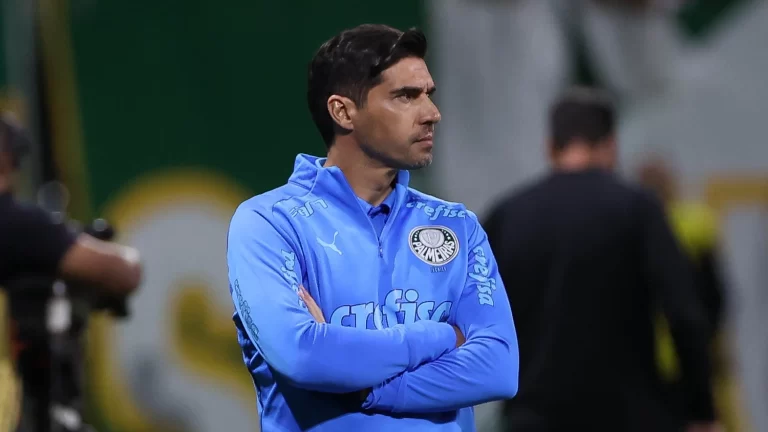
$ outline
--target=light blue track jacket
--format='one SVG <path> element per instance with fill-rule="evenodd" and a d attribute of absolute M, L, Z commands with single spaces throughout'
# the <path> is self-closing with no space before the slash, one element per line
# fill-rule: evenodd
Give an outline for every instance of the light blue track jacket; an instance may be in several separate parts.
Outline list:
<path fill-rule="evenodd" d="M 399 172 L 390 213 L 380 235 L 338 167 L 323 168 L 324 159 L 299 154 L 288 184 L 243 202 L 233 215 L 228 235 L 227 256 L 231 294 L 235 307 L 234 319 L 245 362 L 255 384 L 263 432 L 475 431 L 472 405 L 512 397 L 517 392 L 518 346 L 510 306 L 485 234 L 475 215 L 460 204 L 447 202 L 408 188 L 409 172 Z M 316 323 L 296 293 L 301 283 L 321 308 L 328 323 Z M 458 349 L 452 323 L 466 336 L 466 342 Z M 362 404 L 353 396 L 366 387 L 374 390 Z"/>

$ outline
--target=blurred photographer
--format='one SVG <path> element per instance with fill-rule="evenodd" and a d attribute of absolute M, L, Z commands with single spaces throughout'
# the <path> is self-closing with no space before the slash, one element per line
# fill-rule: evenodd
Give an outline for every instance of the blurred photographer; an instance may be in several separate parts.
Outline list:
<path fill-rule="evenodd" d="M 16 201 L 13 196 L 14 174 L 30 145 L 25 133 L 12 116 L 5 114 L 0 119 L 0 286 L 4 286 L 10 281 L 27 274 L 56 277 L 85 286 L 99 294 L 120 297 L 127 296 L 139 286 L 141 278 L 141 268 L 138 252 L 132 248 L 98 240 L 87 234 L 74 234 L 42 208 L 25 205 Z"/>
<path fill-rule="evenodd" d="M 30 146 L 28 138 L 13 116 L 5 114 L 0 117 L 0 286 L 8 293 L 11 317 L 12 360 L 23 387 L 21 406 L 8 399 L 18 399 L 18 391 L 0 389 L 0 421 L 0 427 L 21 432 L 79 432 L 92 430 L 82 420 L 84 393 L 84 337 L 90 311 L 105 310 L 118 317 L 128 316 L 126 300 L 139 286 L 142 274 L 138 253 L 135 249 L 109 242 L 115 234 L 105 221 L 99 220 L 87 227 L 79 227 L 60 214 L 16 201 L 13 195 L 15 174 Z"/>

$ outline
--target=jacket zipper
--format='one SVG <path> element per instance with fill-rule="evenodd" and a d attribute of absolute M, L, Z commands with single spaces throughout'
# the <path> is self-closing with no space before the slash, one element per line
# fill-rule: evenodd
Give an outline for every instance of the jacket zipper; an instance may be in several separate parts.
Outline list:
<path fill-rule="evenodd" d="M 376 243 L 378 247 L 378 254 L 379 258 L 383 258 L 383 240 L 391 227 L 394 217 L 399 209 L 399 206 L 393 208 L 382 230 L 382 236 L 377 235 L 374 225 L 367 213 L 363 211 L 363 209 L 358 201 L 358 197 L 355 195 L 354 191 L 348 183 L 344 182 L 348 190 L 354 199 L 360 211 L 368 222 L 371 232 L 376 240 Z M 397 193 L 397 189 L 395 186 L 391 193 Z"/>
<path fill-rule="evenodd" d="M 398 198 L 396 195 L 395 204 L 391 210 L 390 214 L 388 216 L 384 226 L 382 230 L 382 233 L 378 241 L 379 247 L 379 254 L 380 258 L 383 258 L 383 241 L 388 234 L 398 212 L 400 208 L 400 205 L 398 205 Z M 391 193 L 397 193 L 397 188 L 395 187 Z M 373 227 L 372 221 L 371 226 Z M 374 231 L 375 234 L 375 228 Z"/>

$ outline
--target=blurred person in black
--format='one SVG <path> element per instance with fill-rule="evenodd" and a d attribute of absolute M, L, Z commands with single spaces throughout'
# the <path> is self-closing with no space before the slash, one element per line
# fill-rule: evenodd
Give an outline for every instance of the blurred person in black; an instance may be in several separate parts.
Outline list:
<path fill-rule="evenodd" d="M 29 144 L 24 132 L 12 116 L 5 114 L 0 119 L 0 287 L 24 275 L 35 275 L 57 277 L 89 287 L 103 295 L 126 296 L 138 287 L 141 277 L 141 269 L 138 252 L 132 248 L 98 240 L 86 234 L 75 235 L 68 230 L 65 224 L 55 220 L 50 214 L 41 208 L 20 203 L 13 198 L 14 175 Z"/>
<path fill-rule="evenodd" d="M 726 290 L 722 273 L 717 215 L 706 203 L 682 197 L 674 167 L 669 163 L 670 158 L 657 154 L 644 159 L 637 168 L 636 177 L 642 185 L 654 192 L 665 207 L 673 232 L 681 245 L 694 276 L 694 287 L 705 307 L 709 342 L 713 361 L 713 390 L 717 408 L 726 430 L 741 430 L 739 417 L 738 396 L 734 394 L 735 384 L 723 331 L 725 306 L 727 301 Z M 666 321 L 660 313 L 657 319 L 657 360 L 661 375 L 670 385 L 673 392 L 681 393 L 678 361 Z"/>
<path fill-rule="evenodd" d="M 12 319 L 11 339 L 13 353 L 1 353 L 12 358 L 0 358 L 0 364 L 4 365 L 4 376 L 8 378 L 7 364 L 15 362 L 24 387 L 22 407 L 16 400 L 15 380 L 0 383 L 0 426 L 22 422 L 18 426 L 20 431 L 49 431 L 48 418 L 53 397 L 74 394 L 74 398 L 81 396 L 78 383 L 81 375 L 77 372 L 83 361 L 79 347 L 79 333 L 83 328 L 70 324 L 72 338 L 53 355 L 47 320 L 47 304 L 53 293 L 54 280 L 59 279 L 67 282 L 69 293 L 95 300 L 98 306 L 106 308 L 122 307 L 125 298 L 139 287 L 142 274 L 138 251 L 132 248 L 100 240 L 87 234 L 73 232 L 63 220 L 58 220 L 44 209 L 18 202 L 13 195 L 15 174 L 30 144 L 24 131 L 10 114 L 2 114 L 0 118 L 0 287 L 9 293 Z M 62 367 L 60 352 L 65 353 L 67 364 Z"/>
<path fill-rule="evenodd" d="M 624 183 L 612 171 L 616 162 L 615 111 L 609 99 L 591 89 L 572 89 L 551 108 L 549 155 L 553 170 L 542 179 L 508 196 L 492 210 L 484 225 L 499 266 L 518 325 L 520 350 L 520 389 L 516 398 L 507 402 L 504 411 L 509 432 L 588 430 L 592 432 L 655 431 L 718 431 L 710 387 L 710 369 L 704 313 L 692 288 L 691 273 L 665 218 L 661 203 L 650 193 Z M 653 319 L 657 304 L 663 309 L 678 350 L 687 405 L 684 418 L 668 407 L 667 395 L 656 369 Z"/>
<path fill-rule="evenodd" d="M 714 339 L 721 328 L 724 305 L 724 289 L 721 271 L 716 217 L 713 211 L 703 203 L 681 198 L 677 181 L 670 166 L 659 155 L 647 159 L 639 166 L 637 176 L 641 184 L 656 194 L 667 212 L 673 231 L 682 247 L 694 273 L 694 285 L 705 308 L 710 339 Z"/>

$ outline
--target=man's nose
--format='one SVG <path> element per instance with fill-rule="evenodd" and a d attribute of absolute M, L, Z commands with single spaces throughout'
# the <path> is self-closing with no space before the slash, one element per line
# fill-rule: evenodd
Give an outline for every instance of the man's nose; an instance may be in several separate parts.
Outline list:
<path fill-rule="evenodd" d="M 426 124 L 435 124 L 441 121 L 441 114 L 439 110 L 435 104 L 431 99 L 427 99 L 427 106 L 425 110 L 423 122 Z"/>

